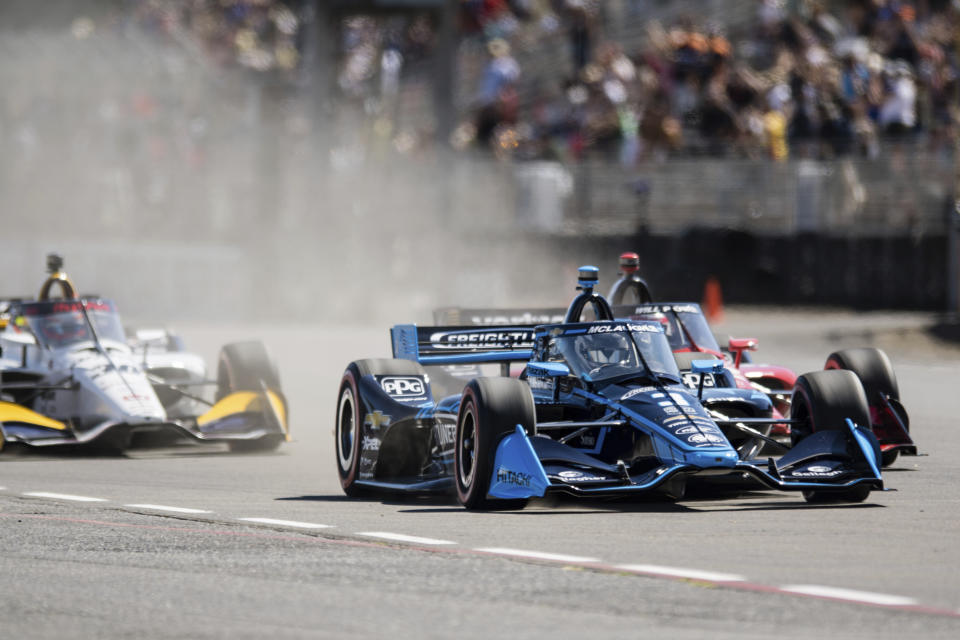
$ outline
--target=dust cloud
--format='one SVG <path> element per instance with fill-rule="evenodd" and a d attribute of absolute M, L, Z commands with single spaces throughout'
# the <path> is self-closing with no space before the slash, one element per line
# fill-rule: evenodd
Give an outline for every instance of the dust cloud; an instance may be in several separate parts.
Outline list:
<path fill-rule="evenodd" d="M 0 207 L 4 240 L 0 256 L 3 296 L 35 295 L 43 276 L 45 254 L 54 250 L 65 257 L 67 270 L 83 293 L 112 297 L 126 316 L 173 322 L 184 320 L 387 324 L 426 320 L 436 306 L 555 305 L 569 299 L 579 255 L 556 256 L 517 220 L 510 164 L 431 143 L 429 130 L 383 134 L 364 116 L 364 105 L 320 95 L 310 76 L 296 71 L 264 73 L 227 64 L 183 29 L 164 23 L 176 15 L 142 15 L 153 3 L 91 1 L 42 3 L 14 0 L 0 6 L 0 145 Z M 314 51 L 311 65 L 324 63 Z"/>

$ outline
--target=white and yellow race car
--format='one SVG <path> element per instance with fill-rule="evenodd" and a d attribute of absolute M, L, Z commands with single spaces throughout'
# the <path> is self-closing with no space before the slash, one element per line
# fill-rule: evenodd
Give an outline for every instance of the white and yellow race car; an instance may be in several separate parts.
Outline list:
<path fill-rule="evenodd" d="M 0 311 L 0 447 L 16 442 L 35 447 L 87 445 L 103 450 L 122 451 L 132 447 L 193 441 L 225 442 L 235 451 L 272 450 L 289 439 L 287 403 L 280 388 L 278 370 L 261 341 L 228 344 L 221 348 L 215 379 L 208 379 L 205 362 L 199 356 L 183 351 L 181 342 L 164 331 L 139 331 L 128 340 L 114 303 L 104 298 L 80 296 L 62 268 L 62 258 L 48 257 L 49 275 L 36 299 L 5 300 Z"/>

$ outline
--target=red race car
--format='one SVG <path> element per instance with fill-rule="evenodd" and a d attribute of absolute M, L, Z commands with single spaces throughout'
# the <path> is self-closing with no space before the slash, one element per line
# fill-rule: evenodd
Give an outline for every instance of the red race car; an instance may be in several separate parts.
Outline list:
<path fill-rule="evenodd" d="M 758 340 L 731 338 L 725 351 L 718 344 L 699 305 L 695 303 L 653 303 L 649 286 L 639 275 L 639 256 L 635 253 L 623 253 L 620 258 L 621 278 L 614 284 L 608 297 L 617 317 L 659 320 L 662 324 L 681 370 L 689 370 L 691 362 L 706 353 L 723 360 L 732 374 L 738 388 L 753 388 L 768 395 L 780 417 L 791 419 L 792 390 L 798 376 L 786 367 L 751 362 L 747 352 L 757 350 Z M 824 369 L 845 369 L 853 371 L 860 378 L 870 409 L 872 428 L 880 443 L 884 467 L 892 464 L 900 453 L 916 456 L 916 447 L 909 433 L 909 418 L 900 400 L 896 376 L 888 356 L 877 348 L 853 348 L 833 352 L 827 358 Z M 786 423 L 773 427 L 770 436 L 789 437 L 795 443 L 807 434 L 792 432 L 790 424 Z M 624 304 L 629 299 L 635 300 L 635 304 Z"/>

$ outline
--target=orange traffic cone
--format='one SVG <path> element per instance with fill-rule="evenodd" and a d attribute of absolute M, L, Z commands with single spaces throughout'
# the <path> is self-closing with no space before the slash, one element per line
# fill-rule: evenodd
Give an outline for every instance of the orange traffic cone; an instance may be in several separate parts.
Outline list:
<path fill-rule="evenodd" d="M 719 281 L 715 276 L 711 276 L 707 279 L 704 290 L 703 309 L 709 322 L 716 323 L 723 321 L 723 302 L 721 288 Z"/>

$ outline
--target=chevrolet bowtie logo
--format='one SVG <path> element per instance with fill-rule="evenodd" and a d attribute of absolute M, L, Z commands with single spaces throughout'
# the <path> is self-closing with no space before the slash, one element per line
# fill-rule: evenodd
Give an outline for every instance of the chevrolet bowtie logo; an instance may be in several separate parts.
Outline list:
<path fill-rule="evenodd" d="M 365 417 L 364 425 L 372 429 L 376 429 L 389 426 L 391 420 L 391 416 L 383 414 L 379 409 L 371 413 L 368 413 Z"/>

